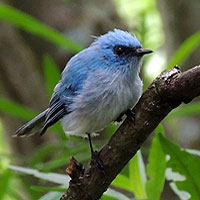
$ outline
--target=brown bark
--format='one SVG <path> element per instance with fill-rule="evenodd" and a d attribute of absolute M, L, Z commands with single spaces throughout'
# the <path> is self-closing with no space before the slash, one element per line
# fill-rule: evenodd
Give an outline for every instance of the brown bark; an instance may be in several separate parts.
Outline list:
<path fill-rule="evenodd" d="M 200 17 L 200 0 L 193 0 L 191 4 L 186 0 L 158 0 L 157 2 L 163 24 L 163 26 L 165 37 L 165 44 L 163 47 L 167 54 L 168 60 L 171 58 L 185 40 L 187 40 L 191 36 L 200 30 L 200 25 L 199 21 Z M 176 119 L 177 123 L 176 129 L 172 126 L 168 126 L 166 132 L 182 146 L 188 148 L 193 148 L 198 149 L 200 145 L 200 116 L 187 116 L 183 118 Z M 195 50 L 194 50 L 190 56 L 186 59 L 182 65 L 182 69 L 186 70 L 190 67 L 199 64 L 200 46 Z M 176 132 L 176 136 L 170 134 L 170 132 Z M 188 136 L 187 132 L 193 132 Z M 200 101 L 200 98 L 197 98 L 196 101 Z"/>
<path fill-rule="evenodd" d="M 147 90 L 145 91 L 140 100 L 134 109 L 135 115 L 135 124 L 128 118 L 127 118 L 105 146 L 100 150 L 100 158 L 104 167 L 104 173 L 91 163 L 88 169 L 83 172 L 81 167 L 76 167 L 78 163 L 71 164 L 73 170 L 70 170 L 70 176 L 74 178 L 70 181 L 70 185 L 66 193 L 61 198 L 61 200 L 95 200 L 99 199 L 109 186 L 114 179 L 128 162 L 136 153 L 147 138 L 160 122 L 166 117 L 169 112 L 178 106 L 183 102 L 188 103 L 194 98 L 200 95 L 200 66 L 191 69 L 185 72 L 181 72 L 178 67 L 175 67 L 171 70 L 163 72 L 160 76 L 156 78 Z M 76 171 L 80 169 L 80 173 Z"/>

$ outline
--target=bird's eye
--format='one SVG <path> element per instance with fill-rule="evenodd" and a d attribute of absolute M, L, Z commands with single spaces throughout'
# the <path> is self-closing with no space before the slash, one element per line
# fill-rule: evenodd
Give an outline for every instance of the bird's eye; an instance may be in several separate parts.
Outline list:
<path fill-rule="evenodd" d="M 114 49 L 114 53 L 119 56 L 121 56 L 124 52 L 123 47 L 121 46 L 115 46 Z"/>

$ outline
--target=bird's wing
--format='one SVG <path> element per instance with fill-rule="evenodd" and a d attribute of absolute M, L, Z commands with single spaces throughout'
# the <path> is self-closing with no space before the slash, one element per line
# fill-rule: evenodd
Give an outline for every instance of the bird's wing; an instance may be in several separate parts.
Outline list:
<path fill-rule="evenodd" d="M 87 79 L 89 71 L 94 68 L 95 62 L 93 64 L 93 59 L 88 59 L 88 56 L 92 53 L 87 49 L 85 49 L 70 59 L 70 60 L 65 68 L 62 73 L 62 78 L 55 88 L 54 91 L 52 98 L 50 102 L 48 111 L 46 115 L 46 119 L 41 133 L 42 135 L 47 129 L 47 128 L 55 123 L 65 115 L 71 112 L 69 107 L 72 102 L 73 102 L 73 98 L 79 94 L 83 88 L 84 82 Z"/>
<path fill-rule="evenodd" d="M 46 132 L 47 128 L 54 124 L 55 123 L 59 120 L 66 114 L 68 113 L 65 107 L 65 103 L 62 101 L 58 95 L 54 95 L 51 100 L 50 103 L 49 107 L 46 113 L 45 120 L 44 124 L 40 133 L 40 135 L 42 135 Z"/>
<path fill-rule="evenodd" d="M 55 123 L 59 120 L 65 115 L 71 113 L 70 106 L 73 102 L 73 98 L 80 93 L 84 81 L 87 77 L 86 71 L 85 71 L 83 67 L 75 65 L 72 68 L 71 64 L 70 66 L 67 66 L 67 69 L 63 75 L 62 73 L 62 78 L 61 80 L 56 86 L 50 102 L 48 110 L 46 114 L 46 118 L 44 124 L 44 125 L 40 134 L 42 135 L 46 132 L 47 128 L 54 124 Z"/>

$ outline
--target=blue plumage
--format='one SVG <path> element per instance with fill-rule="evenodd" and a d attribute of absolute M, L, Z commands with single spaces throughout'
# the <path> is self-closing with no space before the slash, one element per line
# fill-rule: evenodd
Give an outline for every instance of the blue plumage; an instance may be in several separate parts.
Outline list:
<path fill-rule="evenodd" d="M 97 132 L 114 120 L 122 113 L 136 104 L 140 97 L 142 92 L 142 82 L 139 77 L 140 62 L 143 55 L 152 52 L 151 50 L 143 49 L 142 46 L 136 37 L 125 31 L 115 29 L 115 30 L 99 37 L 87 48 L 80 52 L 70 59 L 62 73 L 62 78 L 56 86 L 48 109 L 16 131 L 16 135 L 21 135 L 30 134 L 36 132 L 44 133 L 48 127 L 59 120 L 61 120 L 65 134 L 85 136 L 88 133 Z"/>

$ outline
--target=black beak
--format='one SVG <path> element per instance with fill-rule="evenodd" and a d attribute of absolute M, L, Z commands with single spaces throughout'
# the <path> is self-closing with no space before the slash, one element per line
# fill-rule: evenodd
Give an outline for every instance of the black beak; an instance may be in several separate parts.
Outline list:
<path fill-rule="evenodd" d="M 152 53 L 153 51 L 149 49 L 145 49 L 141 47 L 137 48 L 135 52 L 137 54 L 135 55 L 142 56 L 146 54 Z"/>

